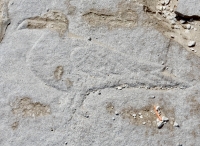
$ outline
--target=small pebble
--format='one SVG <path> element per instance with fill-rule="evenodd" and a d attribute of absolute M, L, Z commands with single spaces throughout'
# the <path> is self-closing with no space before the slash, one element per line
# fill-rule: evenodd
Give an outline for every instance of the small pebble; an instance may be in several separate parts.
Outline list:
<path fill-rule="evenodd" d="M 163 6 L 163 10 L 167 9 L 165 8 L 167 7 Z"/>
<path fill-rule="evenodd" d="M 143 116 L 141 115 L 138 117 L 143 118 Z"/>
<path fill-rule="evenodd" d="M 154 99 L 156 97 L 154 95 L 149 97 L 150 99 Z M 162 63 L 162 65 L 163 65 L 163 64 Z"/>
<path fill-rule="evenodd" d="M 182 144 L 178 143 L 177 146 L 182 146 Z"/>
<path fill-rule="evenodd" d="M 122 90 L 122 87 L 120 86 L 117 87 L 118 90 Z"/>
<path fill-rule="evenodd" d="M 189 25 L 188 23 L 186 26 L 187 29 L 190 29 L 191 27 L 190 23 Z"/>
<path fill-rule="evenodd" d="M 126 84 L 124 84 L 123 83 L 122 88 L 128 88 L 128 85 Z"/>
<path fill-rule="evenodd" d="M 156 106 L 156 109 L 157 111 L 160 110 L 160 106 Z"/>
<path fill-rule="evenodd" d="M 93 39 L 90 37 L 87 39 L 90 41 Z"/>
<path fill-rule="evenodd" d="M 140 116 L 143 114 L 139 113 L 137 114 Z"/>
<path fill-rule="evenodd" d="M 114 116 L 112 119 L 113 120 L 115 120 Z"/>
<path fill-rule="evenodd" d="M 101 91 L 98 91 L 98 95 L 101 95 Z"/>
<path fill-rule="evenodd" d="M 89 118 L 89 115 L 85 115 L 86 118 Z"/>
<path fill-rule="evenodd" d="M 165 124 L 161 121 L 158 121 L 157 123 L 157 127 L 159 128 L 163 128 L 161 127 Z"/>
<path fill-rule="evenodd" d="M 172 36 L 171 34 L 171 38 L 174 38 L 173 34 Z"/>
<path fill-rule="evenodd" d="M 157 9 L 161 11 L 163 10 L 163 7 L 161 6 L 156 6 L 156 10 Z"/>
<path fill-rule="evenodd" d="M 190 48 L 191 51 L 194 51 L 194 48 Z"/>
<path fill-rule="evenodd" d="M 147 122 L 143 122 L 143 125 L 147 124 L 145 123 Z"/>
<path fill-rule="evenodd" d="M 162 118 L 162 121 L 166 122 L 170 120 L 166 117 L 164 115 Z"/>
<path fill-rule="evenodd" d="M 137 115 L 136 114 L 132 114 L 132 115 L 135 119 Z"/>
<path fill-rule="evenodd" d="M 119 112 L 117 111 L 115 111 L 115 115 L 119 115 Z"/>
<path fill-rule="evenodd" d="M 174 29 L 179 29 L 181 28 L 177 25 L 174 25 Z"/>
<path fill-rule="evenodd" d="M 145 89 L 150 89 L 150 87 L 145 87 Z"/>
<path fill-rule="evenodd" d="M 173 125 L 175 127 L 179 127 L 179 124 L 175 121 Z"/>
<path fill-rule="evenodd" d="M 196 44 L 196 42 L 194 41 L 189 41 L 188 43 L 188 47 L 194 47 Z"/>
<path fill-rule="evenodd" d="M 180 20 L 180 23 L 183 24 L 187 21 L 184 20 Z"/>

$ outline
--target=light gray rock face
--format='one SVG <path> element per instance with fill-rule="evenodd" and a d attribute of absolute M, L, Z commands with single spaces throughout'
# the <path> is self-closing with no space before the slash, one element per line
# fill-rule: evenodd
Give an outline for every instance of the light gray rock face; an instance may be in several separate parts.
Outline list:
<path fill-rule="evenodd" d="M 150 24 L 151 19 L 143 9 L 143 5 L 133 1 L 107 0 L 89 1 L 84 0 L 52 1 L 19 0 L 8 2 L 10 24 L 0 45 L 0 133 L 0 141 L 1 145 L 31 146 L 38 145 L 60 146 L 64 145 L 75 146 L 106 146 L 139 145 L 143 146 L 156 145 L 174 145 L 178 143 L 185 145 L 196 145 L 200 144 L 199 133 L 199 119 L 200 91 L 199 87 L 200 75 L 200 58 L 194 54 L 186 50 L 177 43 L 163 36 L 163 34 Z M 161 129 L 157 128 L 156 117 L 153 106 L 160 106 L 161 115 L 166 116 L 169 120 Z M 174 121 L 178 122 L 180 127 L 173 127 Z"/>
<path fill-rule="evenodd" d="M 178 3 L 176 11 L 181 14 L 185 16 L 200 16 L 200 2 L 197 0 L 179 0 Z"/>

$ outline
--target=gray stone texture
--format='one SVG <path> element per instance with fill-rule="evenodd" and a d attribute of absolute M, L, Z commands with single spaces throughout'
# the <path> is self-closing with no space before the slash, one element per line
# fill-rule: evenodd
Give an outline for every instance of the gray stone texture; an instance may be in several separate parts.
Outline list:
<path fill-rule="evenodd" d="M 27 0 L 10 0 L 8 4 L 10 24 L 0 45 L 0 144 L 6 146 L 34 146 L 38 145 L 51 146 L 61 146 L 65 145 L 74 146 L 130 146 L 134 145 L 143 146 L 157 145 L 170 146 L 179 143 L 185 145 L 196 145 L 200 144 L 199 133 L 200 115 L 199 111 L 200 97 L 199 83 L 200 79 L 200 58 L 187 50 L 173 40 L 167 38 L 153 26 L 148 25 L 149 17 L 143 10 L 143 6 L 135 1 L 105 0 L 92 1 L 82 0 L 58 0 Z M 157 128 L 156 115 L 152 113 L 154 105 L 160 105 L 162 114 L 170 119 L 161 129 Z M 133 113 L 142 113 L 143 117 L 134 119 Z M 174 121 L 178 122 L 181 127 L 173 127 Z M 117 90 L 116 87 L 125 85 L 122 90 Z M 119 115 L 114 114 L 117 110 Z"/>
<path fill-rule="evenodd" d="M 184 16 L 199 16 L 200 18 L 200 4 L 199 0 L 179 0 L 178 3 L 176 11 Z"/>

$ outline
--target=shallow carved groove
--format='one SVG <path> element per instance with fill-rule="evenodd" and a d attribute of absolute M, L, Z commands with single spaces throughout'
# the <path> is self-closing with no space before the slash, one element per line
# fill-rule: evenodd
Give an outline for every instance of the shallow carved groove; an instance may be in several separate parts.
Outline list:
<path fill-rule="evenodd" d="M 117 13 L 113 14 L 109 12 L 107 13 L 105 13 L 105 10 L 98 11 L 96 10 L 92 10 L 89 12 L 83 15 L 83 19 L 92 26 L 100 26 L 105 25 L 109 27 L 110 29 L 115 28 L 123 27 L 127 28 L 131 28 L 137 26 L 137 21 L 138 17 L 136 12 L 130 9 L 129 10 L 119 11 Z"/>
<path fill-rule="evenodd" d="M 58 11 L 49 11 L 49 12 L 41 16 L 38 16 L 30 18 L 25 20 L 19 25 L 19 29 L 25 28 L 34 29 L 43 29 L 47 28 L 48 29 L 57 31 L 60 35 L 62 35 L 67 31 L 68 27 L 68 21 L 65 15 L 62 13 Z"/>

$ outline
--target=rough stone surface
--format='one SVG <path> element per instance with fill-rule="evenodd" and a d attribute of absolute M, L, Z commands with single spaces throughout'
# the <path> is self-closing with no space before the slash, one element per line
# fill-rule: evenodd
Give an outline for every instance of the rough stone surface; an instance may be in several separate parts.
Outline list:
<path fill-rule="evenodd" d="M 66 145 L 73 146 L 120 146 L 139 145 L 143 146 L 156 145 L 163 145 L 170 146 L 179 143 L 183 145 L 198 145 L 200 141 L 199 125 L 200 121 L 199 109 L 200 105 L 200 73 L 200 57 L 187 49 L 187 41 L 176 40 L 179 33 L 171 28 L 170 24 L 159 16 L 156 10 L 158 1 L 132 0 L 96 0 L 91 1 L 85 0 L 41 0 L 11 0 L 7 2 L 0 1 L 7 5 L 9 15 L 4 15 L 11 23 L 1 23 L 2 40 L 0 44 L 0 127 L 0 141 L 1 145 L 27 146 L 31 145 L 58 146 Z M 152 109 L 159 104 L 162 114 L 170 119 L 161 129 L 157 129 L 156 116 Z M 180 128 L 174 127 L 172 122 L 176 119 L 181 126 Z M 173 33 L 175 39 L 170 39 Z M 122 90 L 115 89 L 122 86 Z M 168 4 L 174 4 L 172 0 Z M 148 98 L 153 96 L 157 98 Z M 142 116 L 138 116 L 140 112 Z"/>
<path fill-rule="evenodd" d="M 1 42 L 5 34 L 7 27 L 10 23 L 10 20 L 8 14 L 9 16 L 8 11 L 8 1 L 6 0 L 1 0 L 0 3 L 0 42 Z"/>
<path fill-rule="evenodd" d="M 194 41 L 189 41 L 188 43 L 188 47 L 192 47 L 195 46 L 196 42 Z"/>
<path fill-rule="evenodd" d="M 157 126 L 159 129 L 162 128 L 163 124 L 164 125 L 163 121 L 157 121 Z"/>
<path fill-rule="evenodd" d="M 200 4 L 199 0 L 178 0 L 178 3 L 176 11 L 181 14 L 185 16 L 199 16 L 200 18 Z"/>

